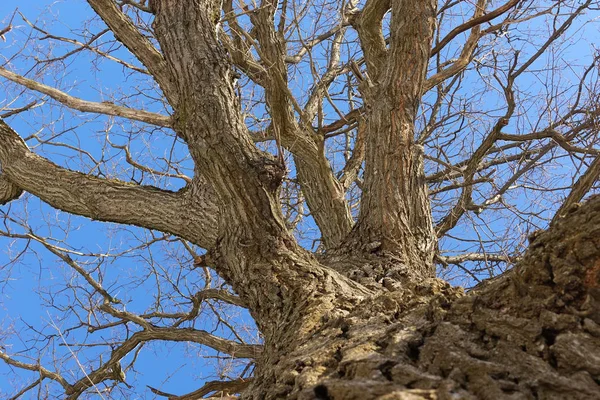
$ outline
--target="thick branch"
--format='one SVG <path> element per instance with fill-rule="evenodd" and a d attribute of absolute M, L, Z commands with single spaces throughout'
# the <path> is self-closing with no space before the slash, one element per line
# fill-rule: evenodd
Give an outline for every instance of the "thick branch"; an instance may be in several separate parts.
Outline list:
<path fill-rule="evenodd" d="M 365 5 L 358 18 L 354 20 L 353 25 L 358 33 L 363 51 L 367 67 L 367 71 L 372 80 L 377 80 L 383 67 L 387 53 L 385 39 L 383 35 L 382 24 L 383 18 L 391 5 L 390 0 L 369 0 Z"/>
<path fill-rule="evenodd" d="M 313 217 L 321 232 L 323 242 L 326 248 L 334 247 L 350 232 L 353 222 L 345 197 L 344 189 L 337 180 L 324 153 L 323 137 L 315 134 L 309 123 L 314 117 L 322 94 L 335 77 L 339 62 L 339 52 L 343 31 L 339 31 L 334 42 L 328 70 L 317 85 L 304 111 L 298 109 L 301 119 L 299 124 L 294 117 L 295 100 L 287 85 L 287 71 L 284 48 L 281 44 L 281 39 L 275 29 L 272 16 L 275 10 L 270 7 L 264 7 L 253 15 L 251 19 L 255 27 L 254 31 L 260 46 L 261 61 L 267 66 L 266 70 L 269 77 L 269 84 L 265 86 L 265 98 L 273 121 L 271 129 L 277 142 L 293 154 L 299 183 Z"/>
<path fill-rule="evenodd" d="M 23 192 L 21 188 L 13 183 L 3 175 L 0 175 L 0 205 L 4 205 L 13 200 L 17 199 Z"/>
<path fill-rule="evenodd" d="M 98 178 L 62 168 L 44 158 L 32 153 L 14 130 L 0 120 L 0 160 L 4 179 L 24 190 L 29 192 L 56 208 L 96 220 L 129 224 L 174 234 L 184 238 L 204 247 L 212 247 L 216 239 L 216 231 L 218 210 L 214 202 L 213 191 L 196 189 L 176 193 L 149 186 L 141 186 L 125 182 Z M 196 196 L 191 196 L 192 191 Z"/>
<path fill-rule="evenodd" d="M 197 297 L 200 302 L 206 299 L 213 299 L 223 301 L 230 304 L 242 307 L 247 307 L 244 303 L 239 297 L 232 294 L 224 290 L 216 289 L 205 289 L 198 293 Z"/>
<path fill-rule="evenodd" d="M 561 206 L 556 213 L 553 219 L 553 222 L 560 218 L 564 217 L 574 205 L 583 199 L 583 198 L 590 190 L 600 177 L 600 155 L 598 155 L 586 171 L 577 181 L 572 187 L 571 191 Z"/>
<path fill-rule="evenodd" d="M 371 252 L 373 247 L 399 255 L 407 264 L 411 264 L 426 276 L 433 274 L 433 257 L 435 245 L 429 202 L 423 168 L 423 148 L 414 143 L 415 119 L 421 98 L 434 30 L 436 5 L 433 0 L 392 1 L 392 9 L 390 45 L 384 69 L 372 86 L 363 89 L 365 102 L 370 110 L 365 117 L 367 122 L 365 168 L 361 208 L 358 223 L 349 242 L 350 247 L 362 249 Z"/>
<path fill-rule="evenodd" d="M 158 50 L 154 47 L 150 41 L 144 37 L 136 27 L 124 13 L 118 9 L 117 4 L 112 0 L 88 0 L 88 3 L 101 18 L 111 30 L 116 38 L 122 43 L 145 65 L 148 70 L 155 78 L 160 86 L 168 97 L 170 92 L 170 82 L 168 73 L 167 73 L 165 60 Z"/>
<path fill-rule="evenodd" d="M 225 339 L 211 334 L 205 331 L 191 328 L 153 328 L 152 330 L 138 332 L 131 337 L 141 342 L 155 340 L 159 340 L 181 342 L 192 342 L 204 345 L 223 353 L 239 358 L 255 358 L 260 355 L 262 346 L 258 345 L 253 345 L 243 344 L 230 340 Z"/>

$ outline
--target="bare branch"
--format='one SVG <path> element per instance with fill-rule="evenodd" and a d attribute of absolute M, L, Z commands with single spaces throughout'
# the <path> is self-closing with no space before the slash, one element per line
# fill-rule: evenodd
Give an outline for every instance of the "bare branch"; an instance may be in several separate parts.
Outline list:
<path fill-rule="evenodd" d="M 254 358 L 259 356 L 263 346 L 241 344 L 236 342 L 220 338 L 205 331 L 188 328 L 165 328 L 151 327 L 149 329 L 137 332 L 116 348 L 112 352 L 110 359 L 97 369 L 89 373 L 71 386 L 68 392 L 70 395 L 68 399 L 75 399 L 87 389 L 107 379 L 113 379 L 115 366 L 120 364 L 121 360 L 142 343 L 159 340 L 178 342 L 192 342 L 207 346 L 223 353 L 229 354 L 233 357 L 244 358 Z"/>
<path fill-rule="evenodd" d="M 257 40 L 260 46 L 261 61 L 268 66 L 269 85 L 265 87 L 267 105 L 269 106 L 272 119 L 271 130 L 276 141 L 293 154 L 299 182 L 315 221 L 321 232 L 323 242 L 326 248 L 334 247 L 344 238 L 351 229 L 353 222 L 344 194 L 344 189 L 337 180 L 323 151 L 324 138 L 314 132 L 310 122 L 313 118 L 324 90 L 335 79 L 338 68 L 339 55 L 334 54 L 330 59 L 328 70 L 322 78 L 323 81 L 316 85 L 312 98 L 308 101 L 306 112 L 299 107 L 287 84 L 287 70 L 284 53 L 278 42 L 272 15 L 276 11 L 272 8 L 263 7 L 250 16 L 255 28 Z M 333 47 L 339 49 L 343 32 L 339 29 Z M 298 123 L 294 117 L 294 110 L 301 116 Z"/>
<path fill-rule="evenodd" d="M 5 119 L 12 116 L 20 113 L 40 106 L 41 104 L 40 102 L 36 101 L 32 101 L 24 106 L 16 108 L 17 109 L 10 109 L 7 112 L 0 114 L 0 119 Z"/>
<path fill-rule="evenodd" d="M 33 194 L 56 208 L 96 220 L 130 224 L 175 234 L 202 246 L 211 247 L 216 237 L 216 225 L 217 209 L 210 197 L 212 190 L 195 190 L 195 193 L 203 193 L 203 198 L 197 197 L 192 201 L 185 192 L 176 193 L 149 186 L 142 186 L 116 180 L 103 179 L 64 169 L 31 152 L 16 132 L 0 120 L 0 155 L 3 177 L 14 185 Z M 195 203 L 198 209 L 190 212 Z M 51 187 L 47 182 L 54 182 Z"/>
<path fill-rule="evenodd" d="M 117 39 L 122 43 L 145 65 L 149 72 L 153 75 L 164 92 L 169 96 L 170 89 L 169 76 L 166 67 L 166 63 L 163 57 L 150 41 L 144 37 L 136 27 L 124 13 L 118 9 L 117 4 L 112 0 L 88 0 L 88 3 L 101 18 L 111 30 Z"/>
<path fill-rule="evenodd" d="M 53 380 L 59 383 L 67 392 L 71 390 L 72 386 L 59 374 L 51 371 L 38 364 L 32 364 L 26 363 L 16 360 L 4 352 L 0 350 L 0 358 L 7 364 L 14 367 L 32 371 L 39 373 L 39 375 L 45 378 Z"/>
<path fill-rule="evenodd" d="M 465 23 L 455 28 L 444 37 L 431 51 L 431 56 L 435 55 L 453 39 L 461 33 L 466 31 L 491 20 L 498 17 L 517 5 L 522 0 L 509 0 L 507 3 L 491 12 L 484 14 L 484 10 L 476 10 L 476 13 L 474 17 Z"/>
<path fill-rule="evenodd" d="M 0 76 L 22 85 L 30 89 L 47 95 L 65 105 L 71 108 L 84 112 L 90 112 L 126 118 L 143 122 L 159 126 L 168 127 L 172 126 L 170 117 L 142 110 L 138 110 L 126 107 L 119 106 L 109 102 L 93 102 L 80 99 L 69 95 L 59 90 L 37 82 L 14 73 L 0 66 Z"/>
<path fill-rule="evenodd" d="M 480 164 L 486 155 L 498 139 L 502 129 L 507 125 L 514 112 L 516 107 L 512 85 L 514 81 L 509 78 L 508 83 L 503 88 L 505 98 L 507 106 L 504 116 L 497 120 L 492 129 L 484 139 L 465 166 L 464 175 L 464 185 L 460 196 L 456 204 L 452 208 L 441 220 L 436 227 L 436 232 L 438 237 L 442 236 L 451 229 L 455 227 L 458 222 L 468 208 L 472 200 L 473 187 L 472 182 Z"/>
<path fill-rule="evenodd" d="M 470 261 L 497 262 L 502 262 L 513 263 L 517 262 L 519 258 L 514 256 L 498 254 L 478 253 L 464 253 L 459 255 L 453 256 L 436 255 L 437 260 L 443 264 L 458 264 Z"/>
<path fill-rule="evenodd" d="M 222 393 L 217 398 L 221 399 L 224 398 L 229 398 L 229 396 L 223 397 L 223 393 L 233 394 L 242 392 L 245 388 L 249 386 L 253 379 L 239 379 L 232 381 L 211 381 L 207 383 L 201 388 L 193 392 L 180 396 L 169 394 L 149 386 L 150 390 L 155 394 L 165 397 L 168 397 L 168 400 L 193 400 L 202 398 L 212 392 L 218 392 Z"/>
<path fill-rule="evenodd" d="M 45 377 L 40 377 L 22 389 L 17 393 L 13 396 L 8 399 L 9 400 L 17 400 L 27 392 L 32 389 L 36 387 L 43 382 L 44 378 Z"/>
<path fill-rule="evenodd" d="M 477 46 L 480 36 L 480 25 L 474 25 L 458 59 L 450 66 L 438 72 L 434 75 L 427 79 L 424 85 L 423 94 L 450 77 L 459 73 L 466 68 L 470 61 Z M 483 14 L 485 5 L 488 0 L 479 0 L 473 20 L 476 20 Z"/>

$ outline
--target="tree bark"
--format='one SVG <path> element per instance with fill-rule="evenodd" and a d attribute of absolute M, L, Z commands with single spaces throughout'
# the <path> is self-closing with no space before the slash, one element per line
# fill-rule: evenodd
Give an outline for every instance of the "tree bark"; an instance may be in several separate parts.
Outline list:
<path fill-rule="evenodd" d="M 435 2 L 414 0 L 401 2 L 369 1 L 357 28 L 364 46 L 369 43 L 376 46 L 366 51 L 369 76 L 363 81 L 367 114 L 365 187 L 359 221 L 343 245 L 319 261 L 299 247 L 285 227 L 276 194 L 283 167 L 278 161 L 255 149 L 236 105 L 230 77 L 230 61 L 217 39 L 216 2 L 156 0 L 151 3 L 156 17 L 154 24 L 172 86 L 176 88 L 174 128 L 187 142 L 195 163 L 218 197 L 220 220 L 216 243 L 208 258 L 246 303 L 264 337 L 264 349 L 256 364 L 255 378 L 242 397 L 255 399 L 296 398 L 302 399 L 505 398 L 589 398 L 600 395 L 598 365 L 595 361 L 600 357 L 598 302 L 600 246 L 600 197 L 577 210 L 535 239 L 527 256 L 513 271 L 464 295 L 461 290 L 434 278 L 433 259 L 436 244 L 423 171 L 422 150 L 413 142 L 414 122 L 424 84 L 435 20 Z M 390 48 L 381 45 L 381 19 L 391 5 L 392 11 Z M 358 283 L 355 269 L 380 268 L 370 286 Z M 279 117 L 278 129 L 289 127 L 284 116 L 291 113 L 289 104 Z"/>
<path fill-rule="evenodd" d="M 415 119 L 423 93 L 436 16 L 435 0 L 369 0 L 353 22 L 363 46 L 367 71 L 360 84 L 364 102 L 365 170 L 360 216 L 353 229 L 342 186 L 334 177 L 318 141 L 308 137 L 308 128 L 294 121 L 294 108 L 286 94 L 284 51 L 275 48 L 263 61 L 271 61 L 277 81 L 267 96 L 277 137 L 297 156 L 297 172 L 329 251 L 320 259 L 301 248 L 285 225 L 277 192 L 286 169 L 280 160 L 255 148 L 240 111 L 232 84 L 231 59 L 218 37 L 222 3 L 214 0 L 151 0 L 149 6 L 155 16 L 153 27 L 162 52 L 158 51 L 110 0 L 87 0 L 117 36 L 154 75 L 174 110 L 173 118 L 160 120 L 186 141 L 198 174 L 185 190 L 176 193 L 92 177 L 63 169 L 31 152 L 13 130 L 0 120 L 1 204 L 17 198 L 24 189 L 56 207 L 72 213 L 174 233 L 210 250 L 204 258 L 233 288 L 253 316 L 264 338 L 264 348 L 257 360 L 254 379 L 242 396 L 249 399 L 466 399 L 600 399 L 600 197 L 562 211 L 547 231 L 532 237 L 529 251 L 513 270 L 466 293 L 433 276 L 436 242 L 423 167 L 423 150 L 414 140 Z M 381 21 L 391 7 L 389 48 L 382 33 Z M 263 44 L 274 45 L 273 29 L 254 32 Z M 200 336 L 207 342 L 217 342 L 210 334 L 191 330 L 178 339 Z M 272 1 L 259 11 L 272 18 L 277 5 Z M 256 354 L 253 346 L 238 348 L 245 355 Z M 294 153 L 294 139 L 306 140 Z M 154 335 L 165 338 L 170 332 L 153 330 Z M 219 346 L 230 349 L 230 342 L 218 342 Z"/>
<path fill-rule="evenodd" d="M 425 278 L 434 276 L 433 256 L 437 245 L 434 233 L 423 162 L 423 147 L 414 142 L 414 124 L 422 95 L 435 23 L 436 1 L 407 1 L 389 2 L 372 0 L 366 5 L 361 17 L 356 23 L 367 62 L 367 76 L 361 85 L 367 111 L 365 171 L 360 214 L 357 224 L 346 243 L 346 247 L 366 253 L 391 253 L 400 258 L 405 265 L 410 266 L 411 273 Z M 389 49 L 385 47 L 381 28 L 382 18 L 390 7 L 392 11 L 390 27 L 391 32 Z"/>
<path fill-rule="evenodd" d="M 292 343 L 279 343 L 286 352 L 277 353 L 267 347 L 268 358 L 259 361 L 255 380 L 242 397 L 256 399 L 274 398 L 348 400 L 389 399 L 594 399 L 600 396 L 600 195 L 581 206 L 574 206 L 566 217 L 557 221 L 547 231 L 532 237 L 529 250 L 521 262 L 512 270 L 493 280 L 483 283 L 467 294 L 443 281 L 433 278 L 389 291 L 381 291 L 329 320 L 325 320 L 309 334 L 288 336 Z"/>
<path fill-rule="evenodd" d="M 272 349 L 280 351 L 284 343 L 291 344 L 287 337 L 299 332 L 306 334 L 323 318 L 358 301 L 370 291 L 334 271 L 319 264 L 313 256 L 299 246 L 287 229 L 282 217 L 277 191 L 283 172 L 283 167 L 277 160 L 255 148 L 246 129 L 234 96 L 229 59 L 218 41 L 214 13 L 217 2 L 204 1 L 180 2 L 172 0 L 158 0 L 151 3 L 156 16 L 154 24 L 157 37 L 166 56 L 167 67 L 178 89 L 178 98 L 175 105 L 174 126 L 177 133 L 186 140 L 200 172 L 214 189 L 219 199 L 220 222 L 216 244 L 210 252 L 210 261 L 244 301 Z M 298 309 L 311 311 L 299 314 Z"/>
<path fill-rule="evenodd" d="M 129 224 L 174 234 L 205 247 L 212 247 L 217 237 L 216 226 L 218 219 L 218 210 L 215 193 L 210 186 L 198 179 L 191 185 L 178 192 L 163 190 L 150 186 L 142 186 L 113 179 L 103 179 L 62 168 L 46 159 L 30 151 L 24 141 L 4 121 L 0 120 L 0 162 L 2 166 L 2 175 L 0 176 L 1 202 L 5 203 L 18 197 L 23 191 L 27 191 L 56 208 L 71 213 L 84 216 L 94 220 Z"/>

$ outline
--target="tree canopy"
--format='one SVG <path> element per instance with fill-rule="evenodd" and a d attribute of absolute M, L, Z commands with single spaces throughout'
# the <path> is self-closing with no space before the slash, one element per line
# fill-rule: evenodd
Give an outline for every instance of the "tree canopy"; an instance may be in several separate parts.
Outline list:
<path fill-rule="evenodd" d="M 565 392 L 571 383 L 582 400 L 599 391 L 600 369 L 563 354 L 592 349 L 600 336 L 598 224 L 598 200 L 579 211 L 580 203 L 600 189 L 599 1 L 465 0 L 263 0 L 259 2 L 200 0 L 91 0 L 76 2 L 35 1 L 38 11 L 9 0 L 2 10 L 0 82 L 5 95 L 0 101 L 0 234 L 3 251 L 0 284 L 4 301 L 0 329 L 0 370 L 7 378 L 0 394 L 8 398 L 221 398 L 243 393 L 250 398 L 352 398 L 352 392 L 383 399 L 401 388 L 420 398 L 447 393 L 485 398 L 512 393 L 545 393 L 512 370 L 489 369 L 498 391 L 477 392 L 486 382 L 445 370 L 468 359 L 437 359 L 445 329 L 451 343 L 467 343 L 470 333 L 500 352 L 480 357 L 508 368 L 527 363 L 501 346 L 505 340 L 538 357 L 532 369 Z M 477 301 L 495 312 L 476 314 Z M 561 261 L 566 253 L 577 255 L 575 264 Z M 551 264 L 551 277 L 535 275 Z M 532 309 L 544 297 L 546 310 Z M 474 316 L 467 325 L 461 311 Z M 382 377 L 365 378 L 375 369 Z"/>

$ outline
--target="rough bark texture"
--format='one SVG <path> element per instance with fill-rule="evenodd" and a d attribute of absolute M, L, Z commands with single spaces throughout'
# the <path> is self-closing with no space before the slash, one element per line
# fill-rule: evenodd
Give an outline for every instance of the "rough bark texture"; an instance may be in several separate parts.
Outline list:
<path fill-rule="evenodd" d="M 342 186 L 335 177 L 324 152 L 324 138 L 312 130 L 309 119 L 313 119 L 314 115 L 308 116 L 305 112 L 300 125 L 294 115 L 293 97 L 288 87 L 287 74 L 285 40 L 281 33 L 276 31 L 274 24 L 274 16 L 277 9 L 277 2 L 271 1 L 265 3 L 260 9 L 250 14 L 254 28 L 253 32 L 260 46 L 261 59 L 269 82 L 265 86 L 265 99 L 272 118 L 271 129 L 278 144 L 292 153 L 299 183 L 316 223 L 320 230 L 325 248 L 332 248 L 341 243 L 351 229 L 353 223 Z"/>
<path fill-rule="evenodd" d="M 211 246 L 217 238 L 215 226 L 218 216 L 218 208 L 215 203 L 215 196 L 210 186 L 198 182 L 195 186 L 185 188 L 177 193 L 148 186 L 140 186 L 116 180 L 108 180 L 96 178 L 78 172 L 67 170 L 31 152 L 21 138 L 7 124 L 0 120 L 0 160 L 2 164 L 2 201 L 7 201 L 17 198 L 23 190 L 30 192 L 54 207 L 74 214 L 83 215 L 95 220 L 117 222 L 145 227 L 175 234 L 197 243 Z"/>
<path fill-rule="evenodd" d="M 308 335 L 296 335 L 292 346 L 280 344 L 287 351 L 278 353 L 279 358 L 261 360 L 253 386 L 245 393 L 245 398 L 352 399 L 592 399 L 600 398 L 600 195 L 581 207 L 576 206 L 565 218 L 557 221 L 548 231 L 532 237 L 529 251 L 517 267 L 500 277 L 479 286 L 466 295 L 459 289 L 434 278 L 373 295 L 339 317 L 325 321 Z"/>
<path fill-rule="evenodd" d="M 295 332 L 309 332 L 318 322 L 319 318 L 339 308 L 344 309 L 368 292 L 358 284 L 319 264 L 312 256 L 297 245 L 285 226 L 276 194 L 282 175 L 282 165 L 270 156 L 257 150 L 251 141 L 236 104 L 230 77 L 231 72 L 224 49 L 218 44 L 212 10 L 215 5 L 210 2 L 194 1 L 194 6 L 170 0 L 153 1 L 156 18 L 155 23 L 157 36 L 167 56 L 167 65 L 178 85 L 179 97 L 174 118 L 176 131 L 189 143 L 192 156 L 220 199 L 220 213 L 225 223 L 220 223 L 217 243 L 211 252 L 211 261 L 244 300 L 270 346 L 278 347 L 282 344 L 291 343 L 288 337 Z M 201 42 L 205 48 L 188 47 Z M 298 314 L 299 307 L 311 312 Z"/>
<path fill-rule="evenodd" d="M 395 254 L 424 277 L 434 276 L 433 257 L 436 244 L 429 205 L 428 192 L 423 170 L 423 147 L 413 142 L 414 124 L 423 88 L 435 22 L 436 1 L 404 1 L 391 4 L 392 12 L 390 48 L 386 50 L 381 31 L 381 17 L 390 5 L 383 2 L 370 2 L 373 8 L 366 8 L 358 29 L 366 55 L 372 53 L 368 67 L 369 80 L 364 82 L 362 90 L 367 106 L 367 123 L 365 168 L 363 193 L 359 220 L 348 242 L 350 248 L 373 252 L 378 251 Z"/>

